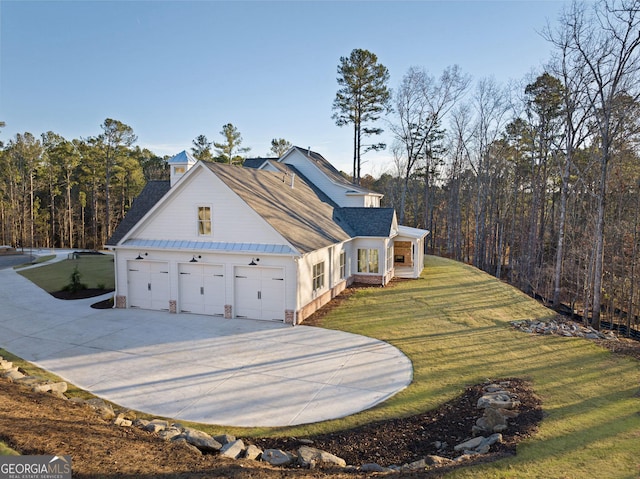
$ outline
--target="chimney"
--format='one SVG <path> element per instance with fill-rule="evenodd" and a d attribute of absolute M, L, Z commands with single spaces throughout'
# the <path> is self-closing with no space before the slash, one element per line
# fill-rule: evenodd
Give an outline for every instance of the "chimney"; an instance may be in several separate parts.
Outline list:
<path fill-rule="evenodd" d="M 294 187 L 295 173 L 293 173 L 292 172 L 291 177 L 290 186 L 292 190 Z"/>

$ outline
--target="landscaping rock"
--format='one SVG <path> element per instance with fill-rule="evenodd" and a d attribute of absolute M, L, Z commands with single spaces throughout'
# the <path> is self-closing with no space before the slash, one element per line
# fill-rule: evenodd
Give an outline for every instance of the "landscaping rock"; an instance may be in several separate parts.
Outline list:
<path fill-rule="evenodd" d="M 309 446 L 301 446 L 298 450 L 298 464 L 302 467 L 311 469 L 324 464 L 334 466 L 344 467 L 347 465 L 345 460 L 325 451 L 320 450 Z"/>
<path fill-rule="evenodd" d="M 13 363 L 4 359 L 0 359 L 0 370 L 8 370 L 13 368 Z"/>
<path fill-rule="evenodd" d="M 1 373 L 1 376 L 10 380 L 11 381 L 15 381 L 21 379 L 25 377 L 25 375 L 19 371 L 17 367 L 13 367 L 11 368 L 6 370 Z"/>
<path fill-rule="evenodd" d="M 402 470 L 407 471 L 417 471 L 424 470 L 427 466 L 426 460 L 425 459 L 421 459 L 408 464 L 404 464 L 402 467 Z"/>
<path fill-rule="evenodd" d="M 149 432 L 157 433 L 164 430 L 168 427 L 168 422 L 164 420 L 155 419 L 150 421 L 142 428 L 142 429 Z"/>
<path fill-rule="evenodd" d="M 425 461 L 427 465 L 435 466 L 439 466 L 448 464 L 453 461 L 452 460 L 447 458 L 435 455 L 430 455 L 426 456 Z"/>
<path fill-rule="evenodd" d="M 182 430 L 174 427 L 169 427 L 165 429 L 158 432 L 158 436 L 163 439 L 168 441 L 182 434 Z"/>
<path fill-rule="evenodd" d="M 486 438 L 482 436 L 478 436 L 468 440 L 453 447 L 455 451 L 472 450 L 481 445 Z"/>
<path fill-rule="evenodd" d="M 49 392 L 55 393 L 62 394 L 67 391 L 68 386 L 66 382 L 59 382 L 55 383 L 43 383 L 34 385 L 32 388 L 33 391 L 42 393 Z"/>
<path fill-rule="evenodd" d="M 375 463 L 365 463 L 367 464 L 363 464 L 360 468 L 360 471 L 365 472 L 385 472 L 386 470 L 387 469 Z"/>
<path fill-rule="evenodd" d="M 235 440 L 231 442 L 227 442 L 220 450 L 220 455 L 230 458 L 235 459 L 239 458 L 243 453 L 245 449 L 245 445 L 241 439 Z"/>
<path fill-rule="evenodd" d="M 236 441 L 236 437 L 232 435 L 223 434 L 221 435 L 213 436 L 214 439 L 219 442 L 223 446 L 229 443 Z"/>
<path fill-rule="evenodd" d="M 136 419 L 133 422 L 134 427 L 143 428 L 151 421 L 144 419 Z"/>
<path fill-rule="evenodd" d="M 219 451 L 222 447 L 222 445 L 207 433 L 191 428 L 185 428 L 184 432 L 181 435 L 187 442 L 204 452 L 210 452 Z"/>
<path fill-rule="evenodd" d="M 293 455 L 281 450 L 275 449 L 266 449 L 262 454 L 262 460 L 274 466 L 284 466 L 289 465 L 294 462 L 295 458 Z"/>
<path fill-rule="evenodd" d="M 244 457 L 246 459 L 253 460 L 259 460 L 263 452 L 262 449 L 261 449 L 254 445 L 249 445 L 246 449 Z"/>
<path fill-rule="evenodd" d="M 199 455 L 202 455 L 202 451 L 196 447 L 190 444 L 182 437 L 178 437 L 173 440 L 173 442 L 182 446 L 186 449 Z"/>
<path fill-rule="evenodd" d="M 14 380 L 16 383 L 27 386 L 34 386 L 42 383 L 46 381 L 43 378 L 35 376 L 23 376 L 25 377 Z"/>
<path fill-rule="evenodd" d="M 131 420 L 127 419 L 125 419 L 122 415 L 118 415 L 114 421 L 114 424 L 123 427 L 131 427 L 133 423 L 132 422 Z"/>
<path fill-rule="evenodd" d="M 92 407 L 102 418 L 106 420 L 110 420 L 115 418 L 115 413 L 112 407 L 101 399 L 99 398 L 91 398 L 93 399 L 86 400 L 85 403 Z"/>

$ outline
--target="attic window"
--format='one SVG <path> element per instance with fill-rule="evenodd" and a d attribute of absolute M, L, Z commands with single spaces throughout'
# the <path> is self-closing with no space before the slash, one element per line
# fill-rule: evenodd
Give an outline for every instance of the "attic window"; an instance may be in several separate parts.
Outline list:
<path fill-rule="evenodd" d="M 179 175 L 184 174 L 186 170 L 186 167 L 184 166 L 174 166 L 173 173 Z"/>
<path fill-rule="evenodd" d="M 197 217 L 198 224 L 198 234 L 201 236 L 206 236 L 211 235 L 211 208 L 208 206 L 198 206 L 198 219 Z"/>

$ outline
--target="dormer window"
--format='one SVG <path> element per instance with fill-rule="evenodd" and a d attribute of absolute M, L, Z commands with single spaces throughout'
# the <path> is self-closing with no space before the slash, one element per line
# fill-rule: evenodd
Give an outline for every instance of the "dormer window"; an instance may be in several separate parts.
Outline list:
<path fill-rule="evenodd" d="M 212 231 L 211 216 L 211 206 L 198 206 L 198 215 L 197 219 L 198 225 L 198 236 L 210 236 Z"/>
<path fill-rule="evenodd" d="M 184 166 L 174 166 L 173 173 L 177 175 L 181 175 L 185 173 L 186 171 L 186 167 Z"/>

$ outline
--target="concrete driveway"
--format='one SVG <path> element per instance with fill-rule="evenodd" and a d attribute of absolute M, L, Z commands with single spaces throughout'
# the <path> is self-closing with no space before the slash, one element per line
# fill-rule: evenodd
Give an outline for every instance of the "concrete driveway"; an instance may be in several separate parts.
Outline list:
<path fill-rule="evenodd" d="M 406 387 L 412 381 L 412 366 L 410 360 L 396 348 L 384 342 L 362 336 L 303 325 L 292 327 L 279 323 L 127 309 L 96 310 L 89 306 L 101 298 L 72 301 L 57 300 L 11 269 L 2 269 L 0 273 L 0 346 L 80 387 L 121 406 L 180 420 L 231 426 L 284 426 L 309 423 L 342 417 L 367 409 L 387 399 Z"/>

